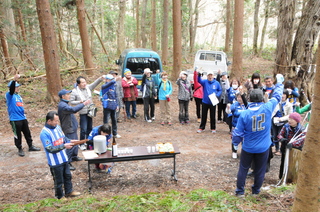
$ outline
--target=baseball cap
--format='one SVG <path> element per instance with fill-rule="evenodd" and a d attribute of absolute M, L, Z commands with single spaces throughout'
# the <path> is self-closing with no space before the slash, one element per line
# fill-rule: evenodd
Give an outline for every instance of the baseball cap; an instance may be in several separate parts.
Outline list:
<path fill-rule="evenodd" d="M 250 101 L 253 102 L 262 102 L 263 100 L 263 93 L 261 89 L 253 89 L 250 94 Z"/>
<path fill-rule="evenodd" d="M 180 75 L 183 74 L 187 76 L 188 76 L 187 72 L 186 71 L 182 71 L 181 70 Z"/>
<path fill-rule="evenodd" d="M 59 91 L 58 96 L 59 94 L 59 96 L 61 99 L 63 95 L 67 94 L 72 92 L 72 90 L 61 89 L 63 90 Z"/>
<path fill-rule="evenodd" d="M 17 82 L 15 82 L 15 87 L 17 87 L 22 86 Z M 12 82 L 14 81 L 10 81 L 8 84 L 8 87 L 10 87 Z"/>
<path fill-rule="evenodd" d="M 227 72 L 223 72 L 222 71 L 221 76 L 226 75 L 227 75 Z"/>
<path fill-rule="evenodd" d="M 109 74 L 108 73 L 105 77 L 105 78 L 110 80 L 114 79 L 113 75 Z"/>
<path fill-rule="evenodd" d="M 212 70 L 208 70 L 210 71 L 207 71 L 207 75 L 211 75 L 210 74 L 214 75 L 214 74 Z"/>
<path fill-rule="evenodd" d="M 118 72 L 114 71 L 110 71 L 109 74 L 114 74 L 118 75 Z"/>
<path fill-rule="evenodd" d="M 145 68 L 144 71 L 144 73 L 152 73 L 152 72 L 149 68 Z"/>

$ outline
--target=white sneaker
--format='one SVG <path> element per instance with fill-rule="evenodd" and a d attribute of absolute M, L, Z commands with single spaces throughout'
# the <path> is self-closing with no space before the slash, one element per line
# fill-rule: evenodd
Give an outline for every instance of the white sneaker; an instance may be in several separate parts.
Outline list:
<path fill-rule="evenodd" d="M 155 117 L 152 117 L 151 120 L 154 121 L 155 121 Z"/>
<path fill-rule="evenodd" d="M 232 153 L 232 158 L 235 159 L 237 158 L 237 153 L 235 152 Z"/>
<path fill-rule="evenodd" d="M 87 145 L 86 144 L 82 144 L 79 146 L 80 150 L 85 151 L 87 149 Z"/>
<path fill-rule="evenodd" d="M 153 122 L 151 120 L 147 120 L 148 124 L 149 123 Z"/>
<path fill-rule="evenodd" d="M 122 137 L 118 134 L 114 137 L 119 138 L 120 138 Z"/>

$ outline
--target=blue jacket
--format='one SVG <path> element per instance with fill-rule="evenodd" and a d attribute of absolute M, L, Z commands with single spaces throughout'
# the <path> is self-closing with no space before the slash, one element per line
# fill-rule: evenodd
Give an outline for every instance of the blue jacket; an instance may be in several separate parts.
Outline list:
<path fill-rule="evenodd" d="M 209 95 L 213 93 L 215 93 L 217 97 L 218 98 L 219 98 L 222 92 L 222 90 L 219 82 L 214 79 L 212 81 L 206 80 L 208 79 L 202 80 L 200 76 L 198 76 L 198 81 L 203 87 L 203 97 L 202 102 L 206 104 L 212 104 L 210 98 L 209 100 Z"/>
<path fill-rule="evenodd" d="M 272 144 L 270 132 L 271 128 L 271 117 L 274 110 L 277 104 L 281 101 L 283 90 L 283 85 L 278 83 L 275 87 L 272 98 L 266 103 L 261 102 L 257 103 L 250 103 L 247 110 L 242 112 L 239 118 L 235 130 L 233 131 L 232 142 L 236 147 L 242 140 L 243 142 L 242 149 L 247 152 L 252 153 L 262 153 L 268 150 L 271 144 Z"/>
<path fill-rule="evenodd" d="M 88 137 L 89 140 L 93 141 L 93 138 L 98 135 L 99 135 L 99 128 L 103 125 L 99 125 L 99 126 L 94 127 L 90 133 Z M 110 135 L 106 135 L 106 146 L 108 146 L 109 142 L 112 137 L 111 133 Z"/>
<path fill-rule="evenodd" d="M 173 91 L 172 84 L 168 79 L 166 82 L 166 90 L 164 90 L 164 82 L 163 84 L 162 80 L 160 76 L 160 73 L 157 73 L 156 77 L 158 85 L 158 91 L 159 89 L 158 95 L 158 99 L 161 100 L 167 100 L 166 96 L 169 95 L 171 95 Z"/>
<path fill-rule="evenodd" d="M 23 101 L 21 97 L 18 93 L 15 93 L 15 86 L 16 82 L 14 81 L 12 81 L 11 86 L 10 84 L 9 90 L 6 94 L 6 101 L 7 109 L 10 121 L 18 121 L 25 120 L 26 118 L 24 110 L 24 106 Z"/>
<path fill-rule="evenodd" d="M 57 166 L 66 162 L 68 162 L 68 159 L 64 145 L 64 143 L 69 143 L 70 141 L 69 139 L 65 137 L 64 133 L 62 131 L 60 126 L 56 126 L 56 127 L 46 124 L 44 128 L 42 130 L 40 134 L 40 139 L 44 147 L 44 148 L 48 162 L 48 165 L 51 167 Z"/>
<path fill-rule="evenodd" d="M 232 121 L 232 126 L 235 127 L 236 127 L 237 123 L 241 113 L 246 110 L 246 106 L 244 104 L 240 105 L 240 104 L 237 100 L 236 102 L 232 104 L 230 109 L 233 116 Z"/>
<path fill-rule="evenodd" d="M 236 102 L 236 94 L 240 91 L 236 90 L 234 90 L 231 86 L 227 91 L 228 95 L 228 99 L 231 104 Z"/>
<path fill-rule="evenodd" d="M 84 106 L 83 102 L 73 107 L 68 104 L 69 101 L 62 99 L 61 99 L 58 105 L 58 113 L 60 121 L 61 127 L 64 133 L 67 134 L 75 133 L 76 132 L 78 127 L 78 123 L 76 118 L 74 114 L 81 110 Z"/>

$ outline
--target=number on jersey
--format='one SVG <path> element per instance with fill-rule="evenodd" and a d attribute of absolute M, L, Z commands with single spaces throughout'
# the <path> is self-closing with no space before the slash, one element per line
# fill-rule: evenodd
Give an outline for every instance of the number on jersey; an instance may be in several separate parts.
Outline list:
<path fill-rule="evenodd" d="M 265 121 L 265 114 L 263 113 L 261 114 L 252 116 L 252 132 L 261 131 L 265 129 L 265 126 L 262 126 Z"/>

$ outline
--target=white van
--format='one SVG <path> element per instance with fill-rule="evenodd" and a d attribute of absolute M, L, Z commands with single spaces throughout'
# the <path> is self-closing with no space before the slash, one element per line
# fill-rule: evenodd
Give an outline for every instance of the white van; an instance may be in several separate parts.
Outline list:
<path fill-rule="evenodd" d="M 192 72 L 191 74 L 189 70 L 188 77 L 188 79 L 193 83 L 193 72 L 196 67 L 197 67 L 198 71 L 202 72 L 205 77 L 206 75 L 209 70 L 213 71 L 215 75 L 217 74 L 218 70 L 221 70 L 221 74 L 223 72 L 227 72 L 228 74 L 228 67 L 231 63 L 227 60 L 227 56 L 225 52 L 220 51 L 200 50 L 196 53 Z"/>

